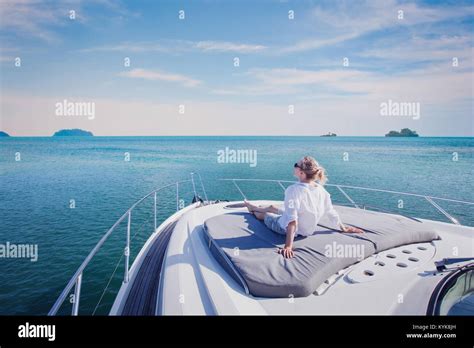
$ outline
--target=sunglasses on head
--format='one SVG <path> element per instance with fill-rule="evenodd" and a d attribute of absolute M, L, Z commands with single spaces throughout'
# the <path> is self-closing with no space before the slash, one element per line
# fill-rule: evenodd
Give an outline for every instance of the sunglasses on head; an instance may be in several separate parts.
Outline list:
<path fill-rule="evenodd" d="M 301 166 L 298 165 L 298 163 L 295 163 L 294 166 L 296 168 L 298 168 L 302 170 Z"/>

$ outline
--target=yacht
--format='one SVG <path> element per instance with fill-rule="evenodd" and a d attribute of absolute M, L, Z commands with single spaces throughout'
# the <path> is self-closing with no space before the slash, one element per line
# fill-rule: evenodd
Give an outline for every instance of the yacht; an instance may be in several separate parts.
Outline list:
<path fill-rule="evenodd" d="M 243 186 L 254 188 L 265 184 L 281 199 L 251 200 L 256 205 L 281 205 L 286 187 L 295 182 L 282 180 L 242 179 L 233 178 L 216 180 L 212 185 L 232 185 L 241 200 L 230 200 L 226 197 L 210 200 L 200 175 L 192 172 L 190 179 L 166 185 L 151 192 L 132 205 L 101 238 L 71 278 L 50 310 L 48 315 L 56 315 L 65 310 L 73 315 L 79 314 L 83 273 L 98 251 L 119 226 L 125 225 L 127 229 L 122 258 L 123 280 L 109 313 L 114 316 L 207 315 L 474 315 L 474 228 L 462 224 L 442 207 L 443 203 L 473 207 L 473 202 L 372 188 L 332 184 L 325 185 L 330 189 L 338 191 L 348 202 L 334 205 L 345 224 L 355 226 L 363 230 L 363 234 L 350 234 L 329 228 L 323 217 L 314 234 L 307 237 L 296 237 L 294 244 L 295 258 L 285 259 L 276 250 L 283 246 L 285 237 L 274 233 L 247 211 L 243 203 L 247 196 Z M 366 197 L 371 194 L 404 197 L 428 202 L 445 221 L 431 220 L 383 210 L 374 199 L 370 206 L 362 204 L 352 192 L 361 193 Z M 137 207 L 149 200 L 153 201 L 154 230 L 133 261 L 130 260 L 131 222 Z M 168 206 L 171 195 L 176 202 L 176 211 L 158 225 L 157 213 L 165 191 Z M 184 184 L 192 187 L 193 201 L 184 207 L 180 198 L 180 190 Z"/>

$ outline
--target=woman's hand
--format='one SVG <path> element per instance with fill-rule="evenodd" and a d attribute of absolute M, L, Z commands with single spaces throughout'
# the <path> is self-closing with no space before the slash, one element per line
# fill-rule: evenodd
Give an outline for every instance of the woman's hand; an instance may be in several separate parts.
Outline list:
<path fill-rule="evenodd" d="M 364 231 L 363 230 L 353 226 L 342 226 L 341 228 L 344 233 L 364 233 Z"/>
<path fill-rule="evenodd" d="M 286 246 L 282 249 L 278 249 L 278 253 L 283 255 L 286 258 L 290 258 L 294 257 L 294 251 L 293 253 L 292 247 L 288 247 Z"/>

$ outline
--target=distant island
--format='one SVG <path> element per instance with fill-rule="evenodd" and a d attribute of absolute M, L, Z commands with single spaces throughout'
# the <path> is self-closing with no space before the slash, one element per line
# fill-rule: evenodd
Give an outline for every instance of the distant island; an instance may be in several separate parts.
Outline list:
<path fill-rule="evenodd" d="M 337 134 L 335 133 L 329 132 L 326 134 L 320 136 L 325 137 L 330 137 L 337 136 Z"/>
<path fill-rule="evenodd" d="M 419 136 L 416 131 L 413 131 L 408 128 L 402 128 L 400 132 L 396 131 L 391 131 L 384 136 L 388 137 L 417 137 Z"/>
<path fill-rule="evenodd" d="M 63 129 L 56 132 L 55 132 L 53 136 L 93 136 L 93 133 L 91 132 L 79 129 Z"/>
<path fill-rule="evenodd" d="M 10 135 L 8 133 L 1 131 L 0 132 L 0 137 L 10 137 Z"/>

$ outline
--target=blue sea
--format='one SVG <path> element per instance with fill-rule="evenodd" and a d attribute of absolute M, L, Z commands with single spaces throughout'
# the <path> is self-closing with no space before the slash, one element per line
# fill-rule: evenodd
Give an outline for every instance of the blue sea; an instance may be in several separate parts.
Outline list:
<path fill-rule="evenodd" d="M 152 190 L 176 181 L 189 179 L 191 172 L 200 173 L 209 199 L 242 199 L 233 182 L 215 181 L 219 178 L 277 179 L 292 180 L 293 164 L 303 155 L 312 155 L 327 169 L 330 184 L 358 186 L 422 194 L 473 202 L 474 138 L 424 138 L 346 137 L 63 137 L 33 138 L 0 138 L 0 193 L 1 243 L 38 244 L 38 260 L 0 258 L 0 314 L 46 314 L 72 275 L 100 238 L 133 203 Z M 105 244 L 84 273 L 80 315 L 107 315 L 123 276 L 123 260 L 121 256 L 125 243 L 126 223 L 122 223 Z M 360 204 L 417 217 L 448 221 L 422 197 L 411 197 L 347 189 L 347 194 Z M 132 214 L 132 260 L 153 230 L 153 199 L 148 199 Z M 244 182 L 239 187 L 249 199 L 283 199 L 283 189 L 277 184 Z M 257 151 L 256 163 L 218 163 L 218 152 L 227 149 Z M 474 226 L 474 207 L 456 203 L 438 201 L 441 207 L 456 217 L 462 224 Z M 176 188 L 172 187 L 158 197 L 159 223 L 176 210 Z M 179 199 L 187 205 L 194 195 L 192 185 L 188 182 L 179 186 Z M 348 204 L 347 200 L 335 187 L 327 186 L 335 204 Z M 66 302 L 59 313 L 67 314 L 71 311 L 71 304 Z M 197 191 L 203 197 L 203 191 L 198 180 Z"/>

